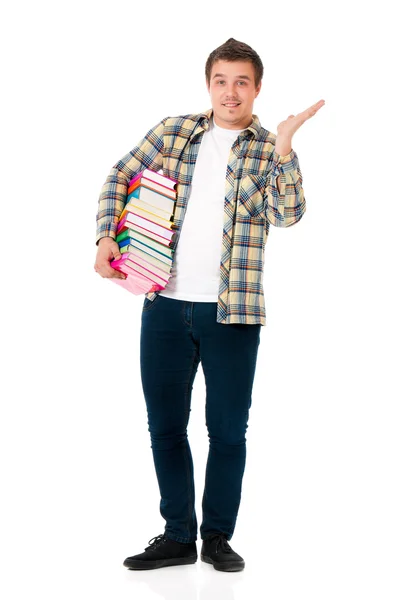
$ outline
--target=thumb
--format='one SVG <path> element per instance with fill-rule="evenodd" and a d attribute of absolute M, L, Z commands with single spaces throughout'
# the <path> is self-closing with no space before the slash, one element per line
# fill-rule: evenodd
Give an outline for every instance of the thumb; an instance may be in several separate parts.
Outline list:
<path fill-rule="evenodd" d="M 116 249 L 112 251 L 115 261 L 116 260 L 117 260 L 121 258 L 121 254 L 119 248 Z"/>

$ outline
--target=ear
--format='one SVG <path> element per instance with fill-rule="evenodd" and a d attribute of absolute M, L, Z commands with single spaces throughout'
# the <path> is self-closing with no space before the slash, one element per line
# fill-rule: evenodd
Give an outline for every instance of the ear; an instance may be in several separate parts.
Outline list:
<path fill-rule="evenodd" d="M 261 80 L 257 88 L 256 89 L 256 98 L 260 92 L 262 86 L 262 82 Z"/>

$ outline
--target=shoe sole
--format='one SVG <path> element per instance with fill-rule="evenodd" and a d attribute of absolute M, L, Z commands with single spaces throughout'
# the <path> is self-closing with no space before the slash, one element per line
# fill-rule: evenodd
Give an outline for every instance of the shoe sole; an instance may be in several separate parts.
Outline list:
<path fill-rule="evenodd" d="M 123 564 L 126 567 L 130 570 L 146 570 L 159 568 L 173 566 L 188 565 L 193 564 L 197 562 L 197 556 L 191 556 L 193 557 L 178 558 L 174 558 L 151 561 L 133 560 L 129 561 L 126 559 Z"/>
<path fill-rule="evenodd" d="M 206 563 L 212 565 L 216 570 L 230 572 L 235 572 L 243 570 L 245 566 L 244 562 L 237 562 L 235 561 L 219 563 L 206 556 L 201 554 L 201 560 Z"/>

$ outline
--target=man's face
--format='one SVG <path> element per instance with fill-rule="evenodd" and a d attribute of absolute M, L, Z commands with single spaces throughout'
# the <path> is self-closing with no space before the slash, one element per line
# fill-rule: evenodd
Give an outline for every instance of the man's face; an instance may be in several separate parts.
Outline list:
<path fill-rule="evenodd" d="M 253 103 L 261 88 L 261 81 L 256 89 L 254 78 L 255 75 L 252 63 L 247 61 L 229 61 L 219 60 L 214 63 L 210 77 L 210 85 L 206 85 L 210 95 L 215 123 L 221 127 L 228 129 L 242 129 L 248 127 L 252 121 Z M 236 103 L 236 106 L 226 106 L 226 105 Z"/>

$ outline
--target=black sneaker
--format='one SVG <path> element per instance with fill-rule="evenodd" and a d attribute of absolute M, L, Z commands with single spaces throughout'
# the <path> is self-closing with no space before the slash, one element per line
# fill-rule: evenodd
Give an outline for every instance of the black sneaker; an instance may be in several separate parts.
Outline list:
<path fill-rule="evenodd" d="M 198 558 L 196 546 L 196 542 L 186 543 L 181 543 L 167 538 L 164 533 L 149 540 L 149 546 L 145 548 L 145 552 L 126 558 L 123 564 L 127 568 L 132 570 L 153 569 L 169 566 L 194 564 Z"/>
<path fill-rule="evenodd" d="M 212 534 L 202 541 L 201 559 L 202 561 L 212 565 L 217 570 L 230 572 L 243 570 L 245 566 L 245 563 L 242 557 L 232 550 L 228 542 L 225 534 Z"/>

